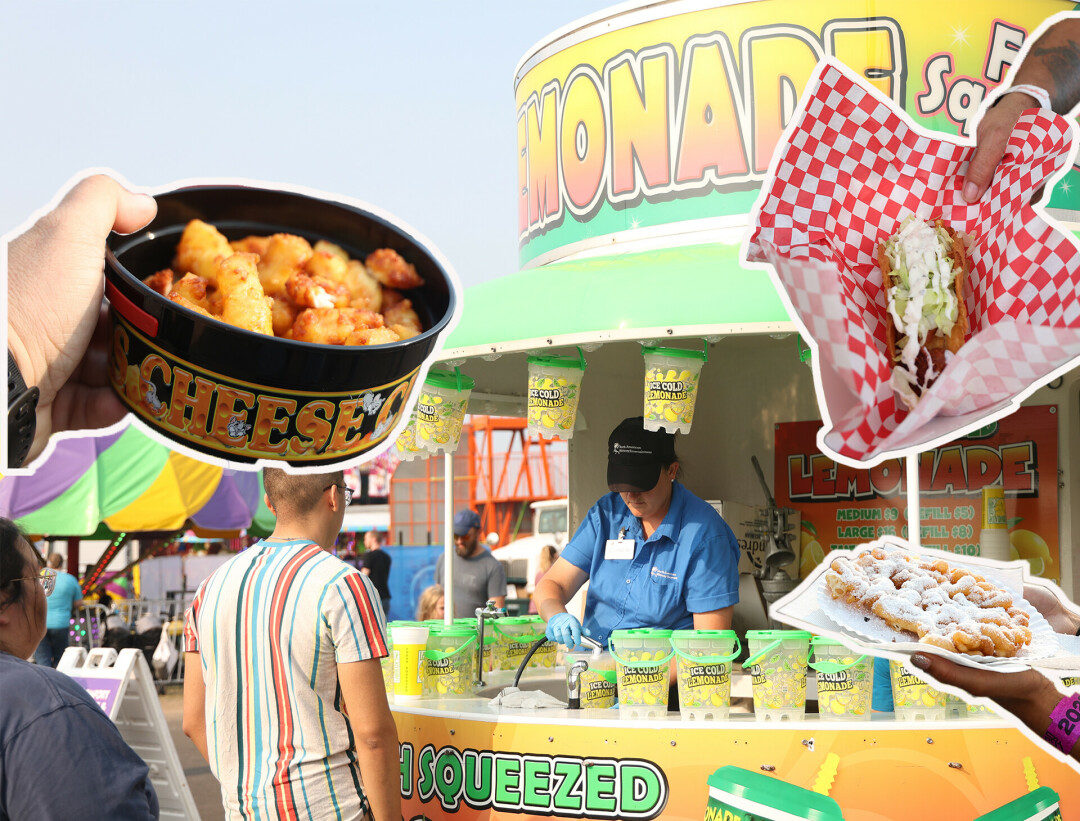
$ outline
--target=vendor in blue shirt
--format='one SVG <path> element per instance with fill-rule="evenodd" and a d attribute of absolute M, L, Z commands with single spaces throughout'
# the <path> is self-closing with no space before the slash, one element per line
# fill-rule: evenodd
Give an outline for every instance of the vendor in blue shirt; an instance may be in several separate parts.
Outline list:
<path fill-rule="evenodd" d="M 680 468 L 674 447 L 674 433 L 646 431 L 641 416 L 624 420 L 609 436 L 607 480 L 612 492 L 602 497 L 591 509 L 555 563 L 535 587 L 534 598 L 547 624 L 546 637 L 569 647 L 579 645 L 582 632 L 605 644 L 613 630 L 649 627 L 672 629 L 730 629 L 738 592 L 739 546 L 730 528 L 712 506 L 695 496 L 676 480 Z M 566 610 L 566 604 L 586 580 L 590 582 L 582 624 Z"/>

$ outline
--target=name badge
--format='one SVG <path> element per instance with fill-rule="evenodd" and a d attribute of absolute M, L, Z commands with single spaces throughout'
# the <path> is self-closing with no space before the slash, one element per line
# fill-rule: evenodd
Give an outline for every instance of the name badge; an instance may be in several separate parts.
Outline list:
<path fill-rule="evenodd" d="M 634 539 L 619 538 L 621 539 L 610 539 L 606 540 L 604 558 L 608 560 L 632 560 L 634 556 L 635 543 Z"/>

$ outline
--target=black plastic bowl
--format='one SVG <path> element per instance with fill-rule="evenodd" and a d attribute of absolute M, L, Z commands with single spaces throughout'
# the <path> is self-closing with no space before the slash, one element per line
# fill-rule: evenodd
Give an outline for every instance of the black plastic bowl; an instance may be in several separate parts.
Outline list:
<path fill-rule="evenodd" d="M 181 445 L 234 462 L 251 463 L 261 459 L 282 460 L 297 466 L 333 465 L 353 460 L 385 441 L 404 409 L 422 364 L 435 349 L 455 310 L 456 296 L 449 274 L 433 253 L 401 227 L 359 207 L 289 191 L 234 185 L 199 185 L 157 195 L 158 214 L 152 223 L 134 235 L 110 235 L 106 253 L 106 288 L 111 320 L 110 380 L 123 401 L 147 424 Z M 269 337 L 240 329 L 181 307 L 142 284 L 144 277 L 170 266 L 185 225 L 194 218 L 211 223 L 232 241 L 250 235 L 293 233 L 312 241 L 327 239 L 361 260 L 378 248 L 391 247 L 414 265 L 426 284 L 407 292 L 426 330 L 416 337 L 391 344 L 371 346 L 330 346 Z"/>

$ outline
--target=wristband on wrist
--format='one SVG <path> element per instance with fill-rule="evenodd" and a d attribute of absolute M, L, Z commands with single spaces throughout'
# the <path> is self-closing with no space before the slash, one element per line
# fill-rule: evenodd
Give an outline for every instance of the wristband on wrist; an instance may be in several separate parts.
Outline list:
<path fill-rule="evenodd" d="M 28 388 L 12 354 L 9 349 L 8 360 L 8 468 L 16 468 L 21 466 L 29 453 L 36 431 L 36 410 L 40 390 L 36 387 Z"/>
<path fill-rule="evenodd" d="M 1055 707 L 1051 713 L 1049 725 L 1043 736 L 1048 743 L 1066 754 L 1070 754 L 1080 737 L 1080 693 L 1073 693 L 1064 697 Z"/>
<path fill-rule="evenodd" d="M 1025 93 L 1038 101 L 1040 107 L 1052 111 L 1053 109 L 1050 99 L 1049 93 L 1041 87 L 1029 84 L 1019 84 L 995 91 L 996 97 L 993 105 L 995 105 L 1003 99 L 1005 95 L 1015 92 Z"/>

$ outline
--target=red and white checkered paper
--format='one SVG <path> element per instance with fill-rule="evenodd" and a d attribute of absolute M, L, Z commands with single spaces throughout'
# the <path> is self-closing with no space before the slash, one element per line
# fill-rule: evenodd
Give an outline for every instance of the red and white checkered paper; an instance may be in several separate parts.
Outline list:
<path fill-rule="evenodd" d="M 1018 122 L 992 185 L 978 204 L 968 204 L 960 195 L 971 147 L 920 131 L 904 112 L 869 90 L 836 64 L 820 68 L 818 84 L 805 100 L 756 209 L 757 221 L 747 247 L 747 261 L 769 263 L 815 347 L 819 407 L 827 423 L 822 444 L 843 462 L 874 463 L 970 432 L 991 417 L 999 416 L 1024 393 L 1080 357 L 1080 251 L 1073 237 L 1049 224 L 1029 203 L 1033 194 L 1068 162 L 1074 134 L 1068 119 L 1047 112 L 1030 110 Z M 910 413 L 890 387 L 891 368 L 886 356 L 886 302 L 875 250 L 910 213 L 923 218 L 940 217 L 948 225 L 975 238 L 969 250 L 973 265 L 965 291 L 970 327 L 969 339 Z"/>

